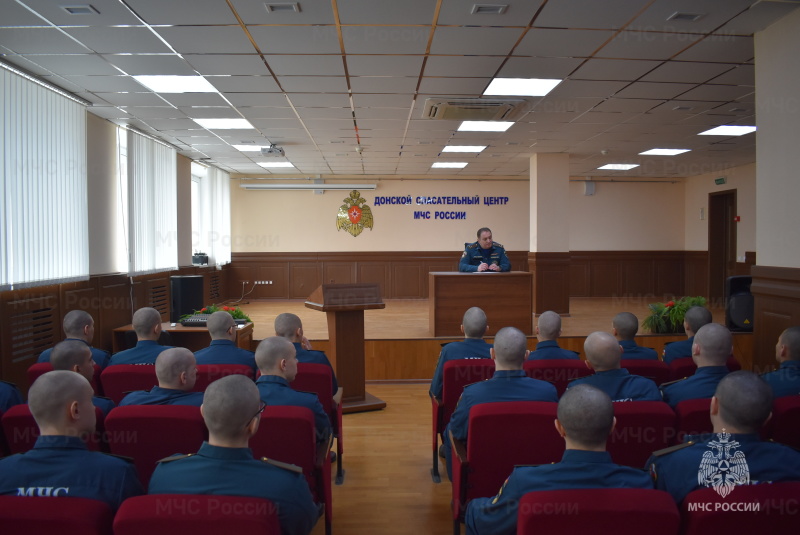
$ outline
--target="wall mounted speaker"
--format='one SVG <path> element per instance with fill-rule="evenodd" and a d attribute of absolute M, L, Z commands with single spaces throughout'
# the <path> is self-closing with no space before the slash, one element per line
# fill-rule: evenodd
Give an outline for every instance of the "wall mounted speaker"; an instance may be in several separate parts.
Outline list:
<path fill-rule="evenodd" d="M 591 196 L 595 194 L 595 190 L 596 184 L 593 182 L 589 181 L 585 181 L 584 184 L 584 195 L 587 196 Z"/>

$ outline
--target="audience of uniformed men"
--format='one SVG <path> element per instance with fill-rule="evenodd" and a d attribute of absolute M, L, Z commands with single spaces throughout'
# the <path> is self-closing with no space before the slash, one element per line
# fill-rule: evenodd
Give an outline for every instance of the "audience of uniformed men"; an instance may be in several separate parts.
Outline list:
<path fill-rule="evenodd" d="M 203 392 L 192 392 L 197 378 L 197 369 L 195 357 L 191 351 L 185 348 L 176 347 L 163 350 L 158 356 L 155 363 L 155 372 L 159 384 L 148 390 L 129 392 L 120 402 L 120 406 L 135 405 L 183 405 L 200 406 L 203 401 Z"/>
<path fill-rule="evenodd" d="M 79 373 L 91 383 L 94 373 L 94 363 L 90 347 L 80 340 L 68 339 L 56 344 L 51 353 L 50 362 L 54 370 L 61 370 L 75 372 Z M 92 399 L 94 405 L 100 409 L 105 417 L 115 406 L 115 403 L 111 399 L 94 395 Z"/>
<path fill-rule="evenodd" d="M 82 310 L 72 310 L 65 315 L 63 320 L 62 327 L 66 336 L 66 340 L 75 340 L 84 342 L 90 348 L 94 362 L 103 369 L 109 364 L 110 358 L 110 354 L 106 351 L 91 346 L 95 331 L 93 318 L 90 314 Z M 39 355 L 37 362 L 50 362 L 52 348 L 44 351 Z"/>
<path fill-rule="evenodd" d="M 137 337 L 137 342 L 135 347 L 114 354 L 109 365 L 132 364 L 154 364 L 159 354 L 171 346 L 160 345 L 158 341 L 162 331 L 162 321 L 160 312 L 153 308 L 145 307 L 137 310 L 133 315 L 132 324 Z"/>
<path fill-rule="evenodd" d="M 537 343 L 535 349 L 529 356 L 529 360 L 573 359 L 579 359 L 579 354 L 573 351 L 559 348 L 557 340 L 561 335 L 561 317 L 556 313 L 552 311 L 545 311 L 539 316 L 535 331 L 537 339 Z"/>
<path fill-rule="evenodd" d="M 237 332 L 237 325 L 230 313 L 222 310 L 209 315 L 206 326 L 211 337 L 211 342 L 209 346 L 195 352 L 196 363 L 200 365 L 240 364 L 249 366 L 255 375 L 256 368 L 254 352 L 236 346 Z"/>
<path fill-rule="evenodd" d="M 623 351 L 622 359 L 627 360 L 659 360 L 657 352 L 652 348 L 638 346 L 634 339 L 638 331 L 639 325 L 638 318 L 633 314 L 629 312 L 620 312 L 612 319 L 612 333 L 616 338 Z"/>
<path fill-rule="evenodd" d="M 710 311 L 704 307 L 700 306 L 693 306 L 686 311 L 683 324 L 687 339 L 673 342 L 665 344 L 663 354 L 663 361 L 669 365 L 676 359 L 685 358 L 691 358 L 693 355 L 693 349 L 694 337 L 701 327 L 712 322 L 712 315 Z"/>

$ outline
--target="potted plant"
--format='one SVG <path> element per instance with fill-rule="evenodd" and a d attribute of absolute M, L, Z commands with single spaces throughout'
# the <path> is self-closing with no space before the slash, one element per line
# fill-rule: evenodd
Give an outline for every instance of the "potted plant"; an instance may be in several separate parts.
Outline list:
<path fill-rule="evenodd" d="M 251 320 L 241 309 L 234 306 L 221 305 L 212 305 L 204 306 L 201 310 L 196 310 L 191 313 L 180 317 L 180 321 L 192 316 L 202 314 L 211 314 L 218 311 L 224 311 L 229 313 L 236 320 L 241 320 L 236 322 L 239 323 L 246 322 L 250 324 Z"/>
<path fill-rule="evenodd" d="M 699 296 L 694 297 L 688 296 L 684 296 L 677 300 L 669 301 L 665 303 L 653 303 L 648 305 L 651 312 L 642 322 L 642 327 L 652 333 L 681 333 L 685 332 L 683 325 L 685 313 L 690 308 L 694 306 L 705 306 L 707 302 L 706 298 Z"/>

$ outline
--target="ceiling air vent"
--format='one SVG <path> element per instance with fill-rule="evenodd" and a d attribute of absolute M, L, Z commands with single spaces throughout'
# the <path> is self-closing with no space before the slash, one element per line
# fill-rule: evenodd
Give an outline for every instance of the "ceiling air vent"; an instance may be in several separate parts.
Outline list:
<path fill-rule="evenodd" d="M 525 99 L 489 99 L 427 98 L 425 104 L 422 119 L 437 119 L 463 121 L 515 121 L 524 115 L 529 110 L 530 104 Z"/>
<path fill-rule="evenodd" d="M 699 20 L 705 16 L 705 13 L 701 13 L 675 12 L 667 18 L 667 21 L 674 21 L 695 22 Z"/>

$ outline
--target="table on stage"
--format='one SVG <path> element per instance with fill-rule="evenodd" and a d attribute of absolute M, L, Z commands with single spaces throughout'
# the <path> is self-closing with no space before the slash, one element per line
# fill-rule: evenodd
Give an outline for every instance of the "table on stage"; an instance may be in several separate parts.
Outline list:
<path fill-rule="evenodd" d="M 444 336 L 463 337 L 460 327 L 463 316 L 467 309 L 476 306 L 484 310 L 487 316 L 489 327 L 486 335 L 493 336 L 501 328 L 508 326 L 516 327 L 528 336 L 533 335 L 532 274 L 528 272 L 498 272 L 465 273 L 459 272 L 429 272 L 429 323 L 432 336 L 437 337 Z"/>
<path fill-rule="evenodd" d="M 168 332 L 172 340 L 172 346 L 189 348 L 193 352 L 209 346 L 211 338 L 206 327 L 186 327 L 179 323 L 174 325 L 165 321 L 162 325 L 162 331 Z M 133 326 L 129 324 L 113 330 L 112 339 L 113 354 L 130 347 L 127 341 L 128 333 L 133 331 Z M 251 351 L 254 327 L 254 323 L 248 323 L 237 329 L 237 335 L 236 346 Z"/>

